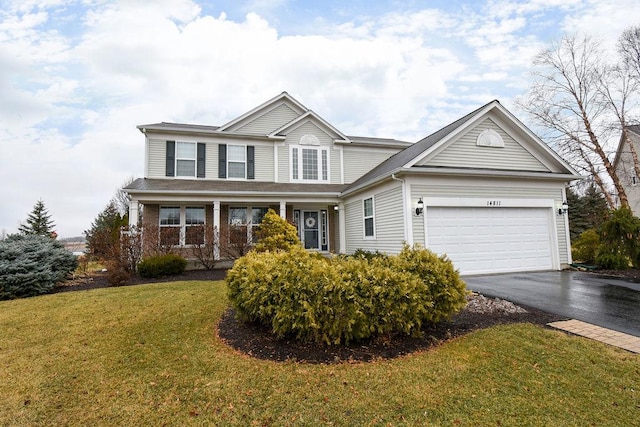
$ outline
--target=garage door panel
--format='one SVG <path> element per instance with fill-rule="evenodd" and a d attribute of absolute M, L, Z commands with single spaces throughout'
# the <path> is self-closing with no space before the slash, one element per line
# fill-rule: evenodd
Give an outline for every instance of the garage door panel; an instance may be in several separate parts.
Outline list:
<path fill-rule="evenodd" d="M 429 207 L 426 212 L 428 247 L 438 254 L 446 254 L 463 274 L 474 274 L 498 272 L 552 269 L 551 235 L 549 210 L 541 208 L 449 208 Z"/>

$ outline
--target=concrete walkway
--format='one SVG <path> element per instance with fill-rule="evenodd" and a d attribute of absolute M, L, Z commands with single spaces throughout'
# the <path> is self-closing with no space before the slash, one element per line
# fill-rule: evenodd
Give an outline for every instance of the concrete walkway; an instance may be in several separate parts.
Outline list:
<path fill-rule="evenodd" d="M 640 338 L 635 336 L 616 331 L 598 326 L 578 320 L 572 319 L 571 320 L 561 321 L 549 323 L 548 325 L 555 328 L 581 336 L 598 341 L 627 350 L 634 353 L 640 354 Z"/>

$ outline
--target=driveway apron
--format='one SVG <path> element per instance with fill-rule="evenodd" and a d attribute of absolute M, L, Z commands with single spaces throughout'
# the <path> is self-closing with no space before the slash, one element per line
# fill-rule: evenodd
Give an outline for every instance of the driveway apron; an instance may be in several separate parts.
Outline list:
<path fill-rule="evenodd" d="M 467 288 L 487 296 L 501 298 L 515 303 L 540 309 L 552 313 L 586 322 L 621 332 L 640 337 L 640 284 L 586 272 L 566 271 L 551 271 L 547 272 L 516 273 L 475 276 L 464 276 Z"/>

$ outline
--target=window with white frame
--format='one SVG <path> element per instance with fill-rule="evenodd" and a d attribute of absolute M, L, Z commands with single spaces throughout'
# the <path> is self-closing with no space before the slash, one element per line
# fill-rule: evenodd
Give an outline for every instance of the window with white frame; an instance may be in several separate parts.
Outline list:
<path fill-rule="evenodd" d="M 229 243 L 236 244 L 240 244 L 248 242 L 255 243 L 257 232 L 264 216 L 269 209 L 265 207 L 229 207 L 229 223 L 230 227 L 229 234 Z"/>
<path fill-rule="evenodd" d="M 160 236 L 161 244 L 175 246 L 200 244 L 204 242 L 205 206 L 161 206 L 159 216 Z"/>
<path fill-rule="evenodd" d="M 261 223 L 269 208 L 259 207 L 253 207 L 252 212 L 251 229 L 250 231 L 251 235 L 250 237 L 252 242 L 255 243 L 257 242 L 257 232 L 259 229 Z"/>
<path fill-rule="evenodd" d="M 205 212 L 205 208 L 201 206 L 199 207 L 193 207 L 189 206 L 185 208 L 185 245 L 192 245 L 204 243 L 204 238 Z"/>
<path fill-rule="evenodd" d="M 244 179 L 246 178 L 247 150 L 246 146 L 236 145 L 227 145 L 227 178 L 239 178 Z"/>
<path fill-rule="evenodd" d="M 291 179 L 295 181 L 320 182 L 325 182 L 329 180 L 329 162 L 328 147 L 291 146 Z"/>
<path fill-rule="evenodd" d="M 160 244 L 165 245 L 178 246 L 180 243 L 181 219 L 180 207 L 172 206 L 160 207 L 159 223 L 160 229 Z"/>
<path fill-rule="evenodd" d="M 374 202 L 372 197 L 363 200 L 363 207 L 364 229 L 364 234 L 365 238 L 371 238 L 375 237 L 375 227 L 374 206 Z"/>
<path fill-rule="evenodd" d="M 195 177 L 196 173 L 196 142 L 176 142 L 176 176 L 189 177 Z"/>

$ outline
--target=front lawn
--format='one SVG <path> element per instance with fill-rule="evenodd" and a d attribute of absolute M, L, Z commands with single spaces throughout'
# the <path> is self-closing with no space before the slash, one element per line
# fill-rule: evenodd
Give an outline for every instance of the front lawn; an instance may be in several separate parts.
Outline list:
<path fill-rule="evenodd" d="M 365 363 L 324 365 L 259 361 L 228 348 L 215 336 L 216 324 L 227 307 L 224 282 L 176 282 L 64 293 L 0 303 L 0 425 L 22 426 L 43 425 L 492 425 L 636 425 L 640 416 L 640 357 L 599 343 L 526 324 L 500 326 L 476 332 L 450 341 L 434 349 L 396 359 Z"/>

